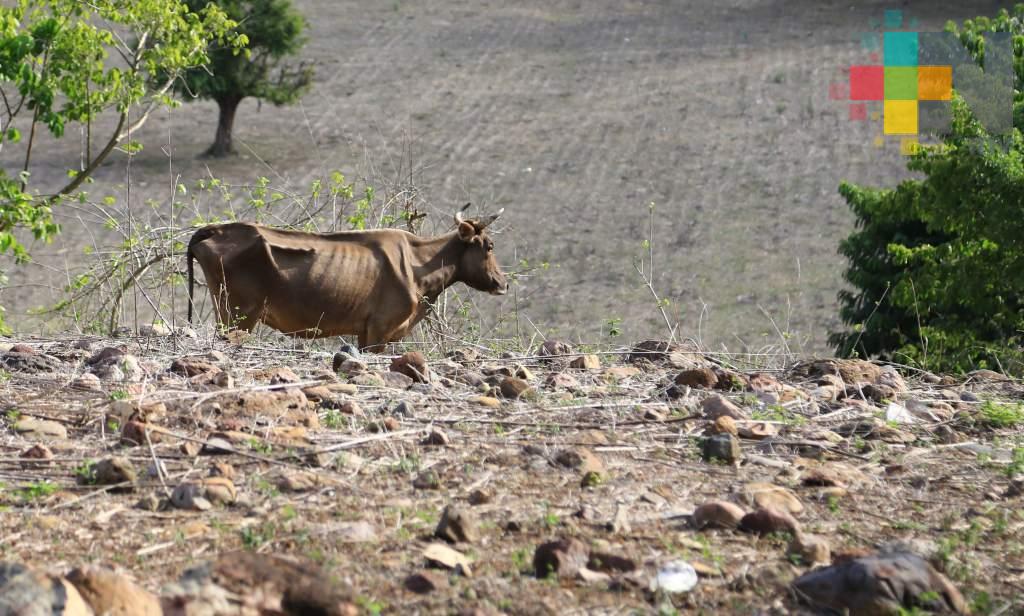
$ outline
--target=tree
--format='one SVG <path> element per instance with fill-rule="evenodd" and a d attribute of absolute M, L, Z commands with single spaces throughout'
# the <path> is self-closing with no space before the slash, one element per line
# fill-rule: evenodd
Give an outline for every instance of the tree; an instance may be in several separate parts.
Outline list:
<path fill-rule="evenodd" d="M 905 181 L 893 190 L 872 190 L 843 183 L 839 190 L 857 216 L 858 229 L 840 244 L 840 252 L 850 261 L 845 277 L 855 290 L 840 292 L 841 318 L 851 328 L 831 334 L 830 341 L 841 355 L 879 356 L 918 364 L 929 369 L 965 371 L 985 367 L 1024 373 L 1024 212 L 1024 112 L 1024 96 L 1019 90 L 1024 74 L 1024 5 L 1017 6 L 1012 17 L 1005 9 L 994 19 L 980 18 L 966 22 L 962 27 L 947 25 L 980 65 L 984 60 L 983 32 L 1012 32 L 1015 77 L 1013 128 L 1008 136 L 990 135 L 961 98 L 953 96 L 951 128 L 940 146 L 927 147 L 909 159 L 908 169 L 923 173 L 924 179 Z"/>
<path fill-rule="evenodd" d="M 174 103 L 168 94 L 184 70 L 207 63 L 207 48 L 214 40 L 226 49 L 238 50 L 245 40 L 230 31 L 235 24 L 215 5 L 191 12 L 181 0 L 18 0 L 14 6 L 0 6 L 0 148 L 16 166 L 0 169 L 0 254 L 11 253 L 18 263 L 30 258 L 17 236 L 18 229 L 26 229 L 38 240 L 47 240 L 60 231 L 52 217 L 53 208 L 63 199 L 72 197 L 116 148 L 138 149 L 138 144 L 124 142 L 147 121 L 152 109 Z M 31 180 L 33 146 L 43 129 L 60 139 L 69 123 L 82 125 L 85 135 L 81 166 L 68 172 L 69 179 L 61 186 L 35 186 Z M 93 122 L 107 112 L 116 114 L 116 123 L 110 133 L 98 134 Z M 0 331 L 5 329 L 0 311 Z"/>
<path fill-rule="evenodd" d="M 237 54 L 230 48 L 215 49 L 211 53 L 211 61 L 208 67 L 187 72 L 184 79 L 176 85 L 185 100 L 211 99 L 217 103 L 219 112 L 215 141 L 205 153 L 210 156 L 225 156 L 234 152 L 232 132 L 238 106 L 245 97 L 253 97 L 279 105 L 289 104 L 298 100 L 310 86 L 312 78 L 312 68 L 302 63 L 296 67 L 285 64 L 284 58 L 296 54 L 305 42 L 303 34 L 305 20 L 291 5 L 290 0 L 216 0 L 216 4 L 232 19 L 239 24 L 238 30 L 247 37 L 248 45 L 246 54 Z M 199 10 L 211 0 L 186 0 L 192 10 Z"/>

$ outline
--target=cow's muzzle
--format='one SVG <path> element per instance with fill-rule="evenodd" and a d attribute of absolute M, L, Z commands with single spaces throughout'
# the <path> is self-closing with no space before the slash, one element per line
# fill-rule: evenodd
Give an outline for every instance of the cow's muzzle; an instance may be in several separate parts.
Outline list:
<path fill-rule="evenodd" d="M 493 288 L 490 290 L 490 294 L 495 295 L 505 295 L 508 290 L 508 284 L 506 280 L 503 279 L 499 280 L 495 280 Z"/>

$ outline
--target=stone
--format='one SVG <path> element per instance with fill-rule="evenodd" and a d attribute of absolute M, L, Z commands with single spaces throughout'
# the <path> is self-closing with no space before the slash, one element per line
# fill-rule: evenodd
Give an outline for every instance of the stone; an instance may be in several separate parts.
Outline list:
<path fill-rule="evenodd" d="M 710 427 L 710 434 L 725 434 L 738 435 L 738 427 L 735 420 L 731 416 L 723 415 L 714 420 L 714 422 Z"/>
<path fill-rule="evenodd" d="M 219 394 L 213 398 L 210 404 L 219 404 L 221 411 L 221 419 L 243 418 L 247 421 L 261 419 L 279 425 L 295 426 L 300 425 L 313 429 L 319 428 L 319 418 L 316 412 L 310 408 L 308 400 L 301 390 L 296 388 L 288 388 L 279 390 L 254 390 Z"/>
<path fill-rule="evenodd" d="M 214 364 L 199 357 L 182 357 L 172 361 L 169 368 L 169 372 L 189 378 L 197 377 L 204 374 L 221 372 L 220 368 Z"/>
<path fill-rule="evenodd" d="M 99 377 L 92 373 L 84 373 L 74 379 L 71 384 L 72 388 L 87 391 L 102 391 L 102 385 Z"/>
<path fill-rule="evenodd" d="M 752 391 L 762 393 L 773 393 L 778 394 L 782 392 L 783 388 L 779 381 L 772 375 L 765 373 L 755 373 L 748 378 L 747 385 Z"/>
<path fill-rule="evenodd" d="M 431 380 L 429 367 L 423 354 L 417 351 L 411 351 L 393 359 L 390 365 L 390 371 L 400 373 L 409 377 L 415 382 L 425 383 Z"/>
<path fill-rule="evenodd" d="M 544 386 L 551 389 L 563 389 L 571 391 L 579 391 L 581 387 L 580 381 L 574 376 L 566 372 L 556 372 L 549 375 L 545 380 Z"/>
<path fill-rule="evenodd" d="M 569 364 L 571 368 L 581 370 L 595 370 L 600 369 L 601 365 L 599 357 L 596 355 L 590 354 L 586 354 L 573 359 Z"/>
<path fill-rule="evenodd" d="M 415 415 L 415 409 L 412 403 L 406 400 L 400 400 L 391 411 L 394 416 L 404 418 L 413 418 Z"/>
<path fill-rule="evenodd" d="M 503 379 L 500 383 L 500 392 L 505 398 L 512 399 L 528 398 L 532 397 L 535 391 L 525 380 L 515 377 L 510 376 Z"/>
<path fill-rule="evenodd" d="M 775 424 L 764 422 L 746 422 L 738 427 L 738 435 L 743 438 L 754 440 L 763 440 L 777 435 L 779 431 Z M 723 416 L 722 419 L 728 416 Z"/>
<path fill-rule="evenodd" d="M 212 504 L 205 496 L 205 490 L 202 481 L 188 480 L 181 483 L 173 490 L 169 500 L 172 505 L 177 508 L 187 510 L 205 511 L 212 508 Z"/>
<path fill-rule="evenodd" d="M 450 355 L 451 359 L 456 362 L 463 363 L 463 364 L 476 361 L 480 356 L 479 351 L 471 347 L 465 347 L 454 350 Z"/>
<path fill-rule="evenodd" d="M 94 612 L 85 602 L 76 588 L 67 580 L 37 571 L 20 563 L 8 562 L 0 562 L 0 614 L 15 616 L 93 616 Z"/>
<path fill-rule="evenodd" d="M 160 616 L 164 613 L 156 596 L 136 585 L 127 578 L 110 570 L 94 566 L 86 566 L 71 571 L 66 577 L 96 614 L 144 616 Z"/>
<path fill-rule="evenodd" d="M 172 335 L 171 329 L 166 325 L 162 323 L 153 323 L 151 324 L 143 324 L 139 326 L 138 332 L 141 337 L 164 337 Z"/>
<path fill-rule="evenodd" d="M 669 593 L 685 593 L 695 588 L 698 582 L 697 572 L 691 564 L 680 560 L 676 560 L 668 563 L 659 568 L 658 573 L 652 581 L 652 590 L 659 590 Z"/>
<path fill-rule="evenodd" d="M 91 370 L 97 377 L 104 381 L 114 382 L 135 383 L 142 381 L 147 376 L 137 357 L 121 352 L 121 354 L 112 354 L 92 365 Z"/>
<path fill-rule="evenodd" d="M 645 340 L 634 346 L 627 357 L 627 361 L 631 363 L 635 363 L 645 360 L 649 362 L 659 362 L 668 359 L 670 354 L 675 352 L 684 350 L 683 346 L 677 343 L 661 340 Z"/>
<path fill-rule="evenodd" d="M 358 359 L 344 357 L 339 363 L 337 360 L 339 356 L 335 355 L 335 363 L 334 372 L 340 374 L 351 376 L 355 376 L 364 374 L 368 372 L 368 364 Z"/>
<path fill-rule="evenodd" d="M 154 494 L 146 494 L 135 503 L 135 508 L 140 510 L 153 512 L 161 510 L 161 500 Z"/>
<path fill-rule="evenodd" d="M 404 390 L 408 389 L 414 384 L 414 380 L 405 374 L 390 371 L 379 374 L 379 378 L 382 380 L 383 386 L 394 389 Z"/>
<path fill-rule="evenodd" d="M 410 591 L 419 594 L 427 594 L 440 589 L 447 589 L 449 586 L 448 578 L 432 571 L 425 570 L 414 573 L 407 577 L 404 583 L 405 588 Z"/>
<path fill-rule="evenodd" d="M 413 487 L 420 490 L 435 490 L 440 488 L 440 477 L 436 471 L 429 469 L 420 473 L 419 473 L 413 482 Z"/>
<path fill-rule="evenodd" d="M 147 445 L 147 428 L 148 430 L 148 443 L 157 444 L 161 439 L 161 433 L 157 431 L 153 431 L 146 423 L 135 420 L 126 421 L 122 426 L 120 436 L 120 444 L 131 447 Z"/>
<path fill-rule="evenodd" d="M 705 399 L 702 403 L 702 410 L 706 418 L 710 420 L 715 420 L 719 417 L 724 416 L 728 416 L 735 420 L 744 420 L 749 418 L 744 411 L 722 395 L 715 394 Z"/>
<path fill-rule="evenodd" d="M 202 480 L 203 496 L 209 501 L 214 504 L 229 505 L 234 503 L 237 499 L 237 491 L 235 486 L 230 478 L 222 476 L 211 476 Z"/>
<path fill-rule="evenodd" d="M 800 531 L 800 525 L 788 512 L 767 508 L 762 508 L 747 514 L 742 518 L 739 526 L 740 530 L 757 534 L 788 533 L 795 535 Z"/>
<path fill-rule="evenodd" d="M 460 542 L 472 543 L 479 540 L 479 524 L 475 514 L 468 510 L 452 505 L 447 505 L 444 510 L 433 534 L 437 537 L 453 543 Z"/>
<path fill-rule="evenodd" d="M 579 570 L 587 566 L 589 559 L 589 547 L 577 538 L 563 538 L 558 540 L 539 545 L 535 551 L 533 562 L 536 577 L 545 578 L 555 574 L 558 578 L 574 577 Z"/>
<path fill-rule="evenodd" d="M 707 367 L 701 367 L 682 371 L 675 376 L 674 383 L 679 386 L 685 386 L 697 389 L 712 389 L 717 385 L 718 379 L 714 371 Z"/>
<path fill-rule="evenodd" d="M 0 356 L 0 366 L 11 371 L 29 373 L 53 372 L 59 370 L 62 364 L 60 360 L 52 356 L 40 354 L 34 351 L 29 353 L 12 350 Z"/>
<path fill-rule="evenodd" d="M 560 450 L 556 453 L 554 458 L 555 462 L 564 467 L 573 469 L 583 474 L 592 473 L 596 473 L 602 476 L 605 471 L 604 465 L 600 458 L 589 449 L 585 447 L 577 447 L 573 448 Z"/>
<path fill-rule="evenodd" d="M 134 483 L 137 478 L 137 473 L 130 460 L 124 457 L 117 456 L 104 459 L 95 464 L 93 477 L 97 485 L 113 485 L 125 483 Z"/>
<path fill-rule="evenodd" d="M 607 368 L 602 372 L 602 376 L 605 381 L 611 382 L 615 382 L 638 376 L 642 372 L 634 366 L 613 366 L 608 368 Z"/>
<path fill-rule="evenodd" d="M 479 396 L 472 398 L 472 401 L 483 406 L 491 408 L 500 408 L 501 404 L 500 400 L 492 397 L 486 396 Z"/>
<path fill-rule="evenodd" d="M 730 502 L 719 500 L 711 500 L 697 507 L 692 514 L 694 526 L 699 529 L 707 527 L 733 529 L 738 527 L 746 512 L 737 505 Z"/>
<path fill-rule="evenodd" d="M 15 432 L 28 439 L 35 440 L 62 440 L 67 438 L 67 430 L 62 424 L 55 421 L 32 418 L 22 418 L 15 422 L 13 428 Z"/>
<path fill-rule="evenodd" d="M 568 343 L 560 340 L 548 339 L 541 344 L 536 351 L 536 355 L 547 358 L 552 358 L 552 356 L 566 356 L 573 353 L 573 347 Z"/>
<path fill-rule="evenodd" d="M 787 555 L 799 558 L 802 564 L 809 566 L 821 564 L 828 564 L 831 560 L 831 552 L 829 544 L 823 537 L 797 532 L 791 541 L 787 549 Z"/>
<path fill-rule="evenodd" d="M 284 385 L 298 383 L 301 379 L 294 371 L 294 370 L 287 366 L 278 366 L 270 370 L 266 376 L 270 385 Z"/>
<path fill-rule="evenodd" d="M 769 509 L 775 509 L 797 515 L 803 512 L 804 508 L 797 496 L 789 489 L 766 482 L 751 482 L 743 486 L 742 497 L 749 505 Z"/>
<path fill-rule="evenodd" d="M 54 454 L 47 446 L 40 444 L 36 444 L 21 453 L 19 457 L 24 460 L 31 460 L 31 462 L 22 462 L 21 466 L 26 469 L 39 468 L 44 468 L 52 465 L 49 461 L 54 458 Z"/>
<path fill-rule="evenodd" d="M 422 555 L 429 563 L 459 572 L 466 577 L 471 577 L 471 570 L 470 568 L 471 560 L 463 554 L 441 543 L 432 543 L 425 548 Z"/>
<path fill-rule="evenodd" d="M 314 473 L 303 471 L 287 471 L 276 475 L 273 479 L 273 483 L 283 492 L 304 492 L 316 489 L 320 484 L 318 476 Z"/>
<path fill-rule="evenodd" d="M 422 442 L 422 444 L 430 446 L 448 446 L 450 443 L 450 438 L 446 432 L 438 428 L 432 428 Z"/>
<path fill-rule="evenodd" d="M 896 552 L 845 559 L 830 566 L 810 571 L 792 582 L 793 589 L 803 600 L 817 610 L 828 609 L 851 614 L 851 616 L 900 613 L 917 608 L 936 613 L 970 614 L 970 610 L 963 596 L 946 577 L 934 569 L 927 561 L 914 553 Z"/>
<path fill-rule="evenodd" d="M 716 460 L 730 464 L 734 464 L 742 459 L 742 453 L 739 440 L 730 433 L 713 435 L 704 439 L 702 447 L 702 456 L 705 462 L 710 462 Z"/>

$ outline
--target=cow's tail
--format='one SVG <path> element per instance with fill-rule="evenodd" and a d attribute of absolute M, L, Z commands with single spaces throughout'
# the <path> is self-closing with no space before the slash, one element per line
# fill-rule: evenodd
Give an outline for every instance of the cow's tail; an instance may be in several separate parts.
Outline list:
<path fill-rule="evenodd" d="M 189 242 L 186 255 L 188 278 L 188 300 L 187 321 L 190 325 L 192 321 L 194 302 L 194 265 L 193 261 L 195 257 L 193 247 L 197 244 L 211 237 L 215 232 L 213 227 L 208 226 L 200 229 L 194 233 Z"/>

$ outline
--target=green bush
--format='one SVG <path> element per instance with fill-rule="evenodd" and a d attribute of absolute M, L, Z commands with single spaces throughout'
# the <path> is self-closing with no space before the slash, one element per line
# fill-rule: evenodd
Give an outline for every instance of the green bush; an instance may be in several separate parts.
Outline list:
<path fill-rule="evenodd" d="M 853 289 L 840 292 L 841 318 L 848 328 L 829 337 L 840 356 L 878 356 L 941 371 L 967 371 L 982 367 L 1022 374 L 1024 368 L 1021 346 L 1024 327 L 1024 142 L 1022 138 L 1024 99 L 1019 88 L 1024 79 L 1024 5 L 1017 5 L 1012 16 L 1004 10 L 997 18 L 966 21 L 962 28 L 948 25 L 976 60 L 983 59 L 982 31 L 1012 31 L 1015 74 L 1014 127 L 1009 135 L 989 135 L 958 96 L 952 101 L 952 126 L 941 145 L 926 147 L 909 159 L 907 169 L 923 174 L 923 179 L 905 181 L 892 190 L 878 190 L 842 183 L 839 190 L 857 217 L 857 230 L 842 242 L 839 251 L 850 261 L 844 277 Z"/>

